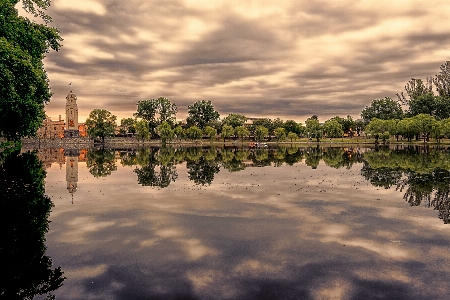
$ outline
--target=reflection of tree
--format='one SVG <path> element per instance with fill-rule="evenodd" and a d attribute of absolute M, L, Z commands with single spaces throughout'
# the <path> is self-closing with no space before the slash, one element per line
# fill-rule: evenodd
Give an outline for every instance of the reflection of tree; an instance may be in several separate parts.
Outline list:
<path fill-rule="evenodd" d="M 0 241 L 0 254 L 2 279 L 0 283 L 0 299 L 31 299 L 38 295 L 48 294 L 47 300 L 53 298 L 49 293 L 59 288 L 64 280 L 60 267 L 51 270 L 52 262 L 50 257 L 46 256 L 45 235 L 48 230 L 49 223 L 48 219 L 52 205 L 50 198 L 44 195 L 44 186 L 45 172 L 40 161 L 34 153 L 25 153 L 20 155 L 15 153 L 3 158 L 0 167 L 0 223 L 2 234 Z"/>
<path fill-rule="evenodd" d="M 219 163 L 215 160 L 207 160 L 204 156 L 200 156 L 198 160 L 193 161 L 187 160 L 188 178 L 195 182 L 193 183 L 204 185 L 211 184 L 214 179 L 215 174 L 217 174 L 220 170 Z"/>
<path fill-rule="evenodd" d="M 435 210 L 439 210 L 439 218 L 443 219 L 444 223 L 449 223 L 449 198 L 450 188 L 449 153 L 445 151 L 439 151 L 435 149 L 409 148 L 402 150 L 391 151 L 388 149 L 366 153 L 364 157 L 366 161 L 360 173 L 375 186 L 382 186 L 386 188 L 396 185 L 396 189 L 404 193 L 404 199 L 412 206 L 417 206 L 423 203 L 427 206 L 432 206 Z"/>
<path fill-rule="evenodd" d="M 90 150 L 87 154 L 87 159 L 86 164 L 89 171 L 94 177 L 105 177 L 111 175 L 112 171 L 116 171 L 117 167 L 115 163 L 115 152 L 111 150 L 101 149 L 94 150 Z"/>
<path fill-rule="evenodd" d="M 269 150 L 265 149 L 256 149 L 250 153 L 249 157 L 252 161 L 254 166 L 261 167 L 267 166 L 271 166 L 271 160 L 269 157 Z"/>
<path fill-rule="evenodd" d="M 121 164 L 124 166 L 132 166 L 137 164 L 136 157 L 136 152 L 134 151 L 120 151 L 119 154 L 121 160 Z"/>
<path fill-rule="evenodd" d="M 302 150 L 297 147 L 292 147 L 292 146 L 286 149 L 285 159 L 285 163 L 291 166 L 299 162 L 303 159 L 304 155 L 303 150 Z"/>
<path fill-rule="evenodd" d="M 335 148 L 324 148 L 323 154 L 322 158 L 326 165 L 337 169 L 343 167 L 350 169 L 354 163 L 358 162 L 358 163 L 362 161 L 361 156 L 358 151 L 354 151 L 353 149 Z"/>
<path fill-rule="evenodd" d="M 402 177 L 403 172 L 400 170 L 391 168 L 383 167 L 377 168 L 373 168 L 365 161 L 361 170 L 361 175 L 373 185 L 377 187 L 382 187 L 388 190 L 392 185 L 397 185 Z"/>
<path fill-rule="evenodd" d="M 150 149 L 149 148 L 140 150 L 137 156 L 137 161 L 142 167 L 134 170 L 138 178 L 138 183 L 144 186 L 154 186 L 163 188 L 169 186 L 171 182 L 175 182 L 178 176 L 174 160 L 174 149 L 172 148 Z"/>
<path fill-rule="evenodd" d="M 245 163 L 243 162 L 247 157 L 249 155 L 249 151 L 240 150 L 236 149 L 231 150 L 227 149 L 223 149 L 222 152 L 222 166 L 227 170 L 230 172 L 235 172 L 240 171 L 245 169 L 246 167 Z"/>
<path fill-rule="evenodd" d="M 322 149 L 318 146 L 316 147 L 308 147 L 305 152 L 305 164 L 313 169 L 316 169 L 319 164 L 319 163 L 322 158 L 323 153 Z"/>

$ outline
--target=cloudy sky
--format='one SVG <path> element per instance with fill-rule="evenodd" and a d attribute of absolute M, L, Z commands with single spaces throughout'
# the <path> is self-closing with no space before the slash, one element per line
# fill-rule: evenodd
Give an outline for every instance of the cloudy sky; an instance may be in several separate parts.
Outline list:
<path fill-rule="evenodd" d="M 446 0 L 361 0 L 326 0 L 318 1 L 306 0 L 284 1 L 228 0 L 126 0 L 54 0 L 48 12 L 53 18 L 52 26 L 59 28 L 64 41 L 61 51 L 48 54 L 45 63 L 54 96 L 46 109 L 49 116 L 55 119 L 64 112 L 65 97 L 70 90 L 69 81 L 78 99 L 80 121 L 84 120 L 93 108 L 107 109 L 120 118 L 133 116 L 138 100 L 166 97 L 178 106 L 178 120 L 186 117 L 188 105 L 202 99 L 211 100 L 223 118 L 230 113 L 239 113 L 251 117 L 263 116 L 301 121 L 316 113 L 322 122 L 335 115 L 359 118 L 360 111 L 374 99 L 386 97 L 396 98 L 395 93 L 402 91 L 409 78 L 424 78 L 437 74 L 441 64 L 450 59 L 450 2 Z"/>

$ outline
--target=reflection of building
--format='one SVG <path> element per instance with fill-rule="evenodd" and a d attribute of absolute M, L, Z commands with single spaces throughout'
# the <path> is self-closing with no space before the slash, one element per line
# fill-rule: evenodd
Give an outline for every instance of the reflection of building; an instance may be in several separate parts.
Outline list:
<path fill-rule="evenodd" d="M 76 191 L 77 189 L 78 175 L 78 162 L 79 150 L 75 149 L 67 149 L 66 151 L 65 149 L 66 163 L 66 173 L 67 189 L 72 196 L 72 204 L 73 202 L 73 195 Z"/>
<path fill-rule="evenodd" d="M 77 97 L 71 90 L 66 97 L 66 112 L 65 123 L 61 118 L 61 114 L 58 121 L 53 121 L 47 116 L 40 128 L 38 129 L 37 134 L 38 138 L 51 139 L 67 137 L 83 137 L 87 136 L 87 132 L 85 124 L 78 122 L 78 114 Z"/>

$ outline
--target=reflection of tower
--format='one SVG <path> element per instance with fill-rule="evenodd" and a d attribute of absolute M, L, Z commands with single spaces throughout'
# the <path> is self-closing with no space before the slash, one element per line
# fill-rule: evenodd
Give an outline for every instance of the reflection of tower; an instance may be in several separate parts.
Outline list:
<path fill-rule="evenodd" d="M 65 133 L 65 137 L 78 137 L 79 135 L 78 122 L 78 111 L 77 102 L 76 104 L 77 98 L 76 96 L 71 90 L 68 95 L 66 97 L 66 115 L 65 126 L 66 128 Z"/>
<path fill-rule="evenodd" d="M 71 149 L 67 149 L 66 151 L 65 149 L 66 163 L 66 173 L 67 189 L 72 196 L 72 204 L 73 202 L 73 194 L 76 192 L 77 188 L 78 176 L 78 150 Z"/>

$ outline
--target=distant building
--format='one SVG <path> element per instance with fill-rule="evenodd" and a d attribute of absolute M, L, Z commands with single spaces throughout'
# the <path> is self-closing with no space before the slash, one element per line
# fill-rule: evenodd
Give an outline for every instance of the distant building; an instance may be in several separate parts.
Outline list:
<path fill-rule="evenodd" d="M 61 115 L 59 115 L 59 120 L 54 122 L 51 118 L 47 116 L 43 123 L 37 132 L 37 137 L 45 139 L 51 139 L 69 137 L 87 137 L 87 129 L 85 123 L 78 123 L 78 114 L 77 97 L 71 90 L 66 97 L 66 111 L 65 122 L 61 119 Z"/>

